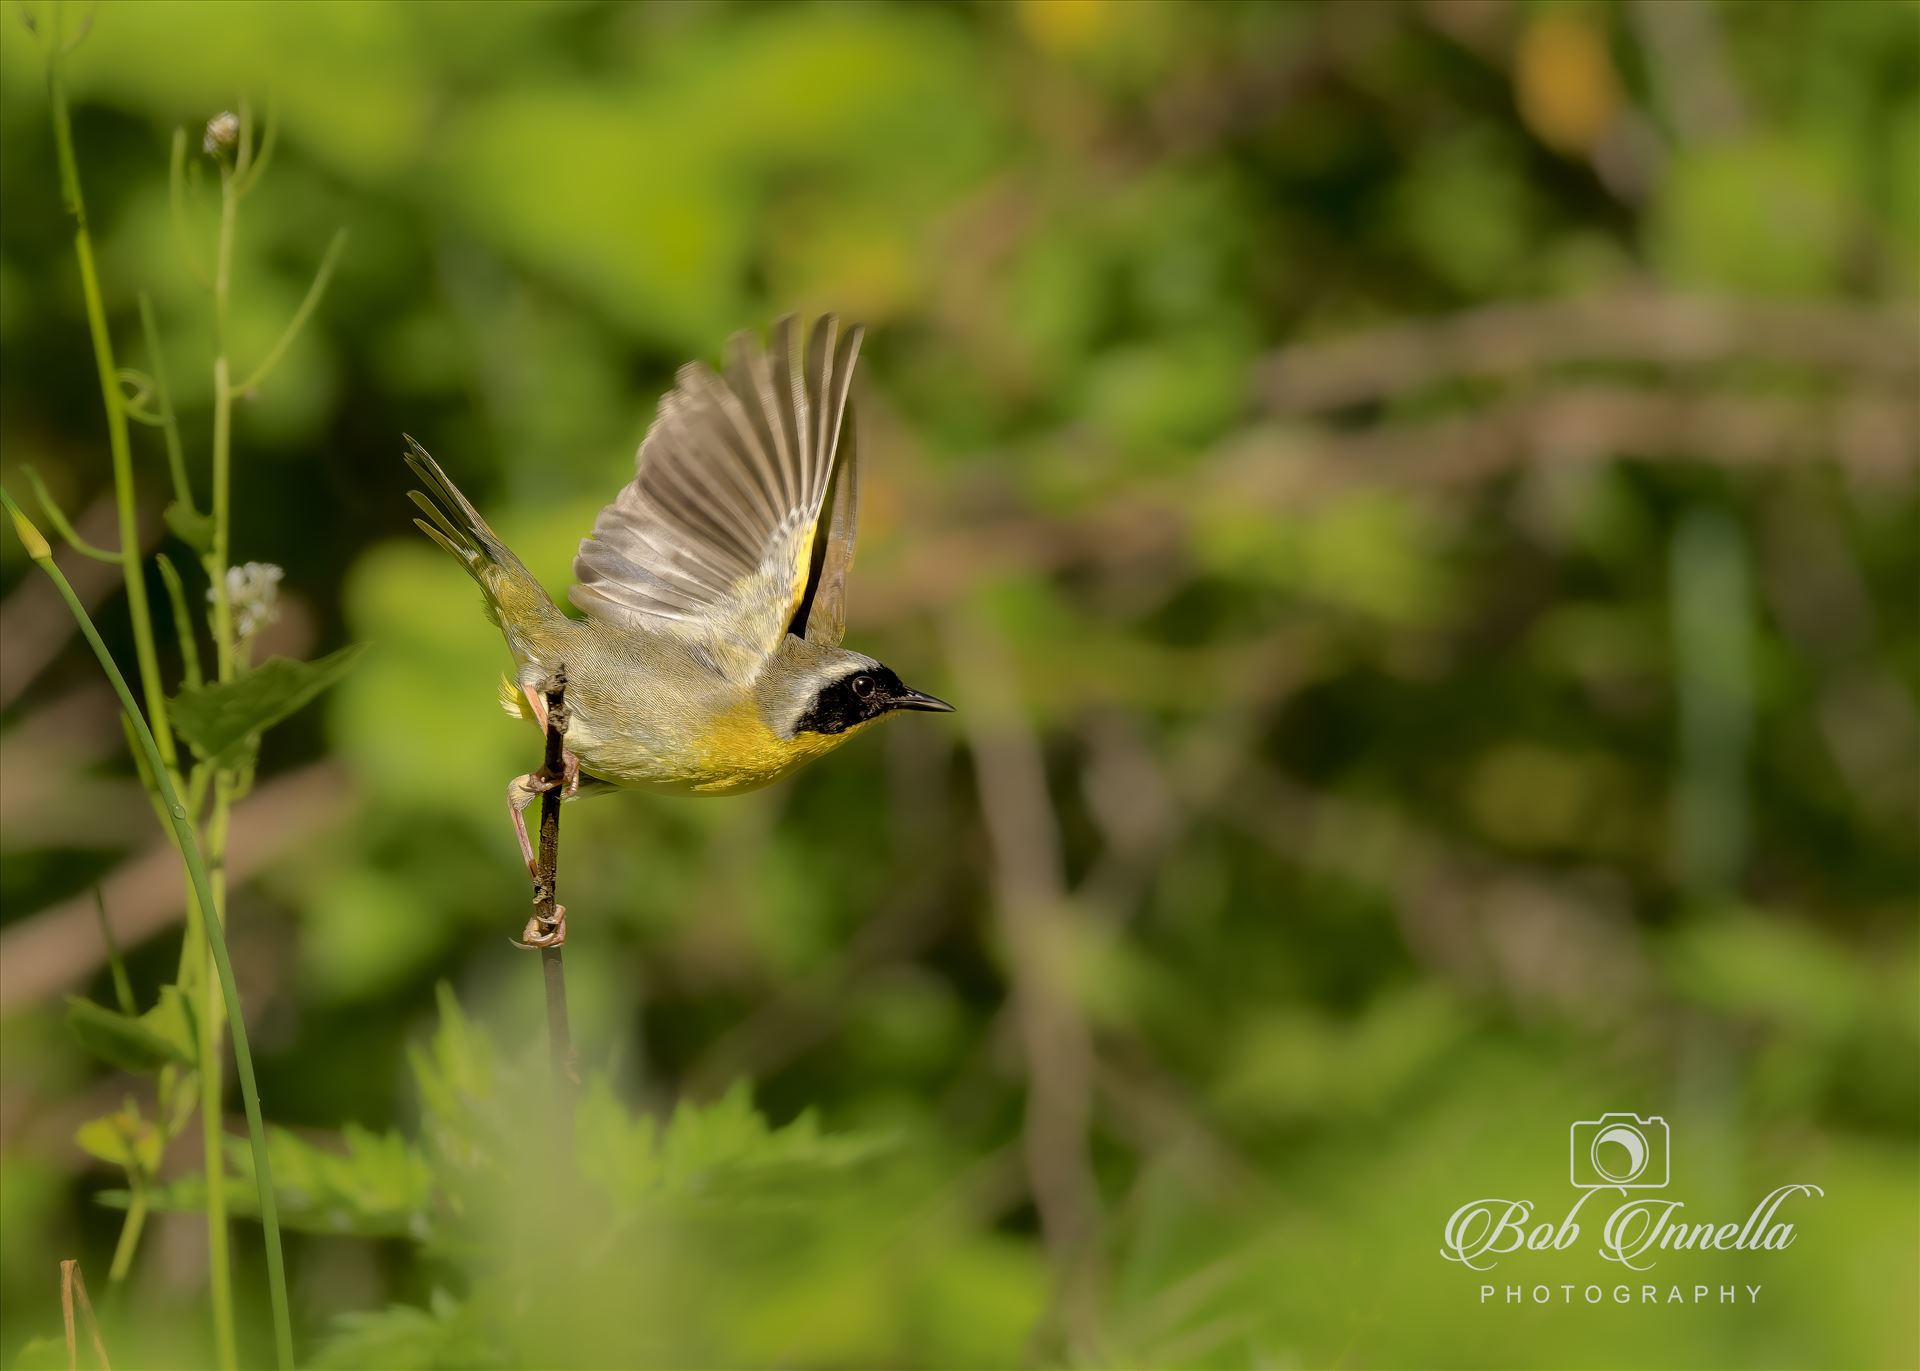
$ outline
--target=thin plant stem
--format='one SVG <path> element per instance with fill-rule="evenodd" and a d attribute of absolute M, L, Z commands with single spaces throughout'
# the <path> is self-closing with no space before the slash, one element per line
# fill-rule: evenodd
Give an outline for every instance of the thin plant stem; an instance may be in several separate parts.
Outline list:
<path fill-rule="evenodd" d="M 183 583 L 178 571 L 163 553 L 156 556 L 156 564 L 167 590 L 182 658 L 184 684 L 190 688 L 199 688 L 203 683 L 199 651 L 192 618 L 187 608 Z"/>
<path fill-rule="evenodd" d="M 237 985 L 223 931 L 218 919 L 208 918 L 202 926 L 220 983 L 225 1010 L 231 1025 L 236 1072 L 243 1097 L 262 1221 L 278 1366 L 286 1371 L 293 1365 L 291 1331 L 279 1221 L 254 1066 Z M 213 889 L 197 835 L 159 751 L 157 738 L 140 713 L 133 693 L 70 583 L 54 562 L 49 545 L 8 494 L 0 490 L 0 500 L 12 518 L 29 555 L 53 581 L 118 696 L 150 766 L 194 890 L 204 910 L 216 908 Z M 216 1063 L 203 1058 L 200 1071 L 211 1074 Z"/>
<path fill-rule="evenodd" d="M 237 1365 L 230 1243 L 224 1168 L 224 1079 L 218 1065 L 224 1027 L 219 1003 L 209 995 L 199 1019 L 201 1070 L 199 1080 L 203 1146 L 206 1157 L 210 1286 L 214 1293 L 216 1330 L 224 1368 Z M 206 927 L 224 929 L 226 886 L 223 856 L 228 833 L 232 784 L 229 772 L 215 770 L 213 804 L 206 828 L 207 847 L 214 860 L 210 902 L 203 904 L 202 922 Z M 218 972 L 210 963 L 203 968 L 204 984 Z M 244 1027 L 235 1023 L 236 1043 Z"/>
<path fill-rule="evenodd" d="M 207 995 L 199 1017 L 199 1110 L 201 1117 L 206 1193 L 209 1282 L 218 1365 L 230 1371 L 238 1365 L 236 1328 L 230 1250 L 230 1237 L 224 1180 L 223 1080 L 219 1060 L 222 1029 L 213 1012 L 214 996 Z M 206 930 L 219 926 L 218 917 L 209 918 L 203 913 L 200 921 Z"/>
<path fill-rule="evenodd" d="M 213 361 L 211 535 L 203 560 L 212 596 L 211 620 L 216 677 L 221 683 L 232 679 L 236 665 L 231 604 L 226 572 L 230 553 L 230 487 L 232 392 L 228 351 L 231 274 L 238 201 L 237 168 L 222 169 L 219 232 L 215 254 L 212 310 L 215 353 Z M 220 1122 L 224 1083 L 219 1072 L 205 1066 L 218 1058 L 222 1027 L 210 995 L 201 1018 L 202 1061 L 200 1095 L 205 1163 L 210 1274 L 218 1345 L 227 1371 L 235 1365 L 233 1308 Z M 213 811 L 207 826 L 208 848 L 218 870 L 224 872 L 226 828 L 224 798 L 228 793 L 225 774 L 215 770 Z M 200 901 L 202 926 L 210 931 L 224 928 L 224 880 Z M 244 1028 L 235 1020 L 236 1042 Z M 247 121 L 243 115 L 240 126 L 245 140 Z M 243 141 L 242 162 L 251 145 Z"/>
<path fill-rule="evenodd" d="M 126 412 L 109 334 L 73 144 L 68 102 L 62 66 L 60 20 L 57 16 L 48 71 L 56 149 L 63 194 L 75 222 L 75 252 L 107 421 L 120 536 L 119 552 L 132 626 L 138 672 L 163 768 L 171 773 L 176 763 L 176 750 L 166 710 L 166 697 L 159 670 L 139 546 L 134 486 Z"/>
<path fill-rule="evenodd" d="M 263 383 L 304 327 L 323 294 L 346 241 L 347 231 L 343 226 L 334 234 L 305 296 L 282 334 L 259 364 L 235 389 L 239 395 L 249 394 Z"/>
<path fill-rule="evenodd" d="M 262 177 L 274 151 L 278 125 L 278 103 L 269 95 L 262 136 L 257 151 L 250 150 L 250 143 L 243 143 L 242 163 L 244 169 L 236 188 L 241 195 L 247 194 Z M 242 106 L 242 118 L 247 120 L 247 111 Z M 251 136 L 243 132 L 243 138 Z"/>
<path fill-rule="evenodd" d="M 199 258 L 186 222 L 186 160 L 188 136 L 184 127 L 177 127 L 174 132 L 170 152 L 169 177 L 169 200 L 176 244 L 189 273 L 204 289 L 211 285 L 206 268 Z"/>
<path fill-rule="evenodd" d="M 143 290 L 138 297 L 143 333 L 153 379 L 154 396 L 159 406 L 158 414 L 176 501 L 190 513 L 195 509 L 168 378 L 150 297 Z"/>
<path fill-rule="evenodd" d="M 132 1017 L 136 1011 L 136 1004 L 130 982 L 118 944 L 112 930 L 109 916 L 100 887 L 96 884 L 93 889 L 95 908 L 104 945 L 106 949 L 118 1007 L 122 1014 Z"/>
<path fill-rule="evenodd" d="M 61 510 L 34 466 L 24 463 L 21 468 L 51 526 L 74 551 L 91 559 L 113 564 L 121 564 L 123 560 L 121 553 L 96 546 L 81 537 Z"/>
<path fill-rule="evenodd" d="M 205 558 L 213 597 L 212 611 L 217 680 L 230 681 L 234 668 L 231 605 L 226 575 L 230 551 L 230 480 L 232 404 L 234 392 L 230 384 L 230 363 L 227 353 L 231 266 L 238 198 L 231 174 L 223 171 L 220 222 L 213 291 L 213 321 L 214 331 L 211 512 L 213 521 L 212 544 Z"/>
<path fill-rule="evenodd" d="M 136 1169 L 129 1168 L 128 1173 L 130 1196 L 126 1217 L 111 1262 L 108 1275 L 109 1287 L 117 1287 L 122 1283 L 129 1271 L 141 1237 L 148 1212 L 147 1186 L 144 1176 Z"/>

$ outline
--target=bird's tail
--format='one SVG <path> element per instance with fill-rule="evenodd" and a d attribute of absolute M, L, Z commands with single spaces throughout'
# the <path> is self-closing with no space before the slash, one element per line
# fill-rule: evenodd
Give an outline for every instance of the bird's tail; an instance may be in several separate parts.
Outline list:
<path fill-rule="evenodd" d="M 408 435 L 405 461 L 428 491 L 409 491 L 410 498 L 429 518 L 414 521 L 420 529 L 459 560 L 483 591 L 488 617 L 512 636 L 515 626 L 528 626 L 550 617 L 564 617 L 544 588 L 496 534 L 427 451 Z"/>

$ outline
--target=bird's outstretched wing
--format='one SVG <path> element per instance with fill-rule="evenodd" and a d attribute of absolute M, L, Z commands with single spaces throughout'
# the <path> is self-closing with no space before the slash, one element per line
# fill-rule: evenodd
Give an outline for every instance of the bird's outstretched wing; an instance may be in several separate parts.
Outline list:
<path fill-rule="evenodd" d="M 697 362 L 683 367 L 638 452 L 636 476 L 599 515 L 574 564 L 573 603 L 594 617 L 685 637 L 728 679 L 751 681 L 787 632 L 836 643 L 844 627 L 844 579 L 851 560 L 857 495 L 847 397 L 863 331 L 825 315 L 804 340 L 791 316 L 775 324 L 767 350 L 749 335 L 736 335 L 729 343 L 724 376 Z M 831 493 L 832 515 L 820 518 Z"/>

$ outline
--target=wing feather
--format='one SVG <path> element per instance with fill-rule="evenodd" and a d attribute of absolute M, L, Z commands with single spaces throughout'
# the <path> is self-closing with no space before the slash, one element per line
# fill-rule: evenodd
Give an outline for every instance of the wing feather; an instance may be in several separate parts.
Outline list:
<path fill-rule="evenodd" d="M 804 336 L 791 316 L 775 324 L 767 348 L 745 333 L 730 340 L 722 374 L 696 362 L 681 369 L 638 453 L 636 477 L 600 513 L 576 560 L 572 602 L 594 617 L 692 638 L 730 679 L 751 680 L 788 631 L 817 638 L 830 627 L 835 643 L 844 627 L 844 577 L 851 555 L 857 476 L 850 461 L 840 470 L 845 411 L 862 331 L 826 315 Z M 822 511 L 831 491 L 834 510 L 822 527 Z M 831 606 L 816 625 L 809 615 Z"/>
<path fill-rule="evenodd" d="M 843 423 L 858 341 L 857 331 L 845 340 L 839 336 L 836 321 L 826 319 L 810 340 L 806 364 L 808 387 L 820 399 L 815 408 L 815 444 L 837 452 L 831 483 L 831 504 L 828 518 L 816 533 L 808 592 L 790 630 L 828 646 L 838 646 L 844 637 L 846 614 L 846 586 L 857 532 L 858 490 L 857 445 L 853 431 Z"/>

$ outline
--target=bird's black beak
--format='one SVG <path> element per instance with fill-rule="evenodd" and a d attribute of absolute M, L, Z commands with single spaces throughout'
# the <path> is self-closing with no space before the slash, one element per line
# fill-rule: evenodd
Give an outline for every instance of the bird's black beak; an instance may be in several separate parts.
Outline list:
<path fill-rule="evenodd" d="M 955 712 L 955 707 L 948 703 L 931 695 L 912 689 L 903 689 L 890 701 L 892 708 L 926 712 Z"/>

